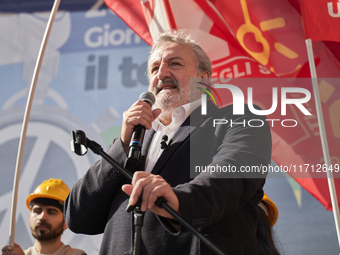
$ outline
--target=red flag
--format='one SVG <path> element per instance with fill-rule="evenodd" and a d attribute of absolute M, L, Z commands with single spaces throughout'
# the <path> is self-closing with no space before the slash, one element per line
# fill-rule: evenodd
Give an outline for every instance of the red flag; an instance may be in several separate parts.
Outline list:
<path fill-rule="evenodd" d="M 106 4 L 115 12 L 138 34 L 148 43 L 152 44 L 152 38 L 157 36 L 161 32 L 172 28 L 185 29 L 204 49 L 212 60 L 213 68 L 213 77 L 217 79 L 222 83 L 226 82 L 231 78 L 253 78 L 265 78 L 287 78 L 291 81 L 298 77 L 309 77 L 308 60 L 304 39 L 301 15 L 288 1 L 276 0 L 217 0 L 213 1 L 199 0 L 174 1 L 166 0 L 159 1 L 151 0 L 145 0 L 131 7 L 135 0 L 105 0 Z M 298 119 L 300 125 L 289 130 L 281 125 L 275 125 L 271 126 L 273 141 L 272 159 L 279 165 L 286 166 L 293 165 L 297 167 L 307 164 L 315 167 L 324 163 L 313 97 L 306 107 L 311 111 L 312 115 L 307 117 L 295 109 L 287 109 L 286 119 Z M 324 108 L 324 113 L 332 162 L 339 165 L 340 159 L 340 112 L 335 109 L 339 106 L 340 90 L 339 85 L 333 80 L 321 78 L 319 87 Z M 332 207 L 326 179 L 316 179 L 309 173 L 305 175 L 290 173 L 297 182 L 315 197 L 328 209 Z M 318 65 L 317 70 L 320 77 L 338 77 L 340 73 L 340 64 L 321 41 L 314 50 Z M 258 90 L 254 87 L 254 100 L 264 109 L 269 109 L 272 103 L 271 91 L 272 85 L 268 85 L 268 90 L 263 86 Z M 284 79 L 280 79 L 279 84 L 274 85 L 279 88 L 299 86 Z M 277 119 L 281 117 L 279 113 L 274 113 L 267 117 L 273 119 Z M 309 82 L 306 86 L 312 92 Z M 222 96 L 225 104 L 228 98 Z M 336 179 L 337 184 L 340 185 L 340 179 Z M 136 15 L 139 22 L 133 20 Z M 326 177 L 325 173 L 318 176 Z M 140 17 L 143 12 L 144 18 Z"/>
<path fill-rule="evenodd" d="M 306 39 L 310 39 L 316 41 L 335 41 L 340 42 L 340 1 L 336 0 L 300 0 L 301 8 L 302 15 L 304 24 L 305 34 Z"/>
<path fill-rule="evenodd" d="M 105 1 L 106 5 L 118 16 L 127 24 L 133 29 L 135 33 L 139 35 L 143 40 L 150 44 L 152 43 L 152 38 L 150 34 L 149 29 L 146 23 L 140 1 L 130 0 L 123 1 L 121 0 L 117 1 L 113 0 Z"/>

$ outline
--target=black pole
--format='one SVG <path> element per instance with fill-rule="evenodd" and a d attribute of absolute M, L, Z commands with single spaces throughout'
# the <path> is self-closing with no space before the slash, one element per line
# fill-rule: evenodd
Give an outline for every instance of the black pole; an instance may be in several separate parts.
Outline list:
<path fill-rule="evenodd" d="M 140 253 L 141 235 L 141 231 L 143 224 L 144 214 L 145 213 L 138 209 L 140 208 L 135 208 L 133 216 L 134 216 L 134 231 L 135 229 L 134 236 L 133 255 L 139 255 Z"/>

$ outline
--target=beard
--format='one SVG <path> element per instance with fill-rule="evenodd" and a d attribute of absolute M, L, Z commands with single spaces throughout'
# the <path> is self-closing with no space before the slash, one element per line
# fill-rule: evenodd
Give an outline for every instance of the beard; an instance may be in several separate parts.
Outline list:
<path fill-rule="evenodd" d="M 181 102 L 183 98 L 180 97 L 181 91 L 179 88 L 178 83 L 175 77 L 171 76 L 166 78 L 162 80 L 159 80 L 157 85 L 154 90 L 154 94 L 156 95 L 156 100 L 155 107 L 161 108 L 163 112 L 170 108 L 173 109 L 177 108 L 182 102 Z M 162 86 L 165 84 L 171 87 L 162 89 Z"/>
<path fill-rule="evenodd" d="M 57 238 L 63 233 L 64 229 L 64 222 L 62 222 L 55 228 L 51 228 L 53 227 L 49 224 L 44 222 L 41 222 L 41 223 L 34 227 L 31 226 L 31 232 L 33 237 L 39 241 L 45 241 L 55 239 Z M 44 226 L 49 229 L 47 230 L 41 230 L 36 228 L 40 226 Z"/>
<path fill-rule="evenodd" d="M 187 83 L 179 85 L 175 77 L 171 76 L 166 78 L 162 80 L 159 80 L 157 85 L 152 92 L 156 95 L 156 100 L 154 108 L 161 108 L 162 112 L 160 117 L 167 118 L 171 117 L 173 110 L 179 107 L 192 101 L 197 100 L 200 96 L 202 94 L 200 90 L 195 87 L 191 87 L 189 80 Z M 171 89 L 165 88 L 166 89 L 161 89 L 164 84 L 170 85 Z"/>

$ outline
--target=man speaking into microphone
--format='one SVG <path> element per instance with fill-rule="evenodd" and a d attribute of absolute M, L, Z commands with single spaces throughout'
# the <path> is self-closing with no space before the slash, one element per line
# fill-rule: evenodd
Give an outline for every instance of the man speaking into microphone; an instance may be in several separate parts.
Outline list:
<path fill-rule="evenodd" d="M 154 94 L 156 101 L 153 107 L 144 100 L 138 100 L 123 115 L 121 135 L 114 140 L 107 153 L 114 159 L 133 173 L 133 179 L 131 184 L 119 172 L 103 159 L 96 162 L 74 186 L 65 203 L 65 216 L 69 229 L 77 233 L 92 234 L 104 233 L 99 254 L 131 254 L 133 245 L 133 217 L 125 210 L 128 205 L 135 205 L 141 195 L 141 211 L 145 212 L 141 236 L 140 255 L 187 255 L 212 254 L 212 252 L 201 240 L 185 229 L 164 210 L 155 205 L 156 198 L 163 197 L 169 206 L 207 237 L 226 254 L 245 255 L 259 254 L 255 233 L 259 217 L 257 207 L 263 196 L 264 178 L 228 178 L 228 176 L 210 176 L 203 173 L 194 178 L 190 178 L 190 146 L 195 144 L 202 149 L 199 155 L 200 160 L 207 165 L 231 165 L 239 168 L 243 165 L 268 165 L 271 161 L 271 137 L 268 123 L 260 127 L 253 128 L 249 127 L 221 125 L 217 128 L 212 128 L 213 118 L 238 119 L 232 112 L 232 105 L 219 109 L 208 101 L 208 116 L 201 117 L 199 104 L 202 90 L 190 86 L 190 78 L 206 79 L 211 77 L 212 71 L 211 62 L 202 48 L 187 36 L 172 31 L 161 34 L 154 41 L 148 61 L 149 92 Z M 147 130 L 143 141 L 139 141 L 141 148 L 140 156 L 129 162 L 130 151 L 134 144 L 132 137 L 139 125 Z M 242 118 L 253 119 L 254 115 L 247 110 Z M 201 138 L 208 133 L 210 142 L 206 143 Z M 261 115 L 255 118 L 266 120 Z"/>

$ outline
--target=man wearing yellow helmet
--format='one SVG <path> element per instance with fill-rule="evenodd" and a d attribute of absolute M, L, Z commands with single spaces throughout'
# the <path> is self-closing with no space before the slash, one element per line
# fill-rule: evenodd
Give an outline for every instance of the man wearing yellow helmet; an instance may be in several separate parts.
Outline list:
<path fill-rule="evenodd" d="M 2 250 L 3 255 L 17 254 L 16 255 L 22 254 L 29 255 L 49 254 L 58 255 L 87 255 L 84 251 L 72 248 L 68 245 L 64 245 L 61 241 L 61 236 L 63 232 L 67 227 L 64 218 L 63 209 L 65 200 L 70 191 L 67 185 L 61 179 L 49 179 L 40 184 L 34 191 L 34 192 L 26 197 L 26 205 L 30 212 L 29 217 L 31 233 L 36 240 L 35 244 L 24 251 L 21 248 L 17 243 L 12 247 L 5 246 Z"/>

